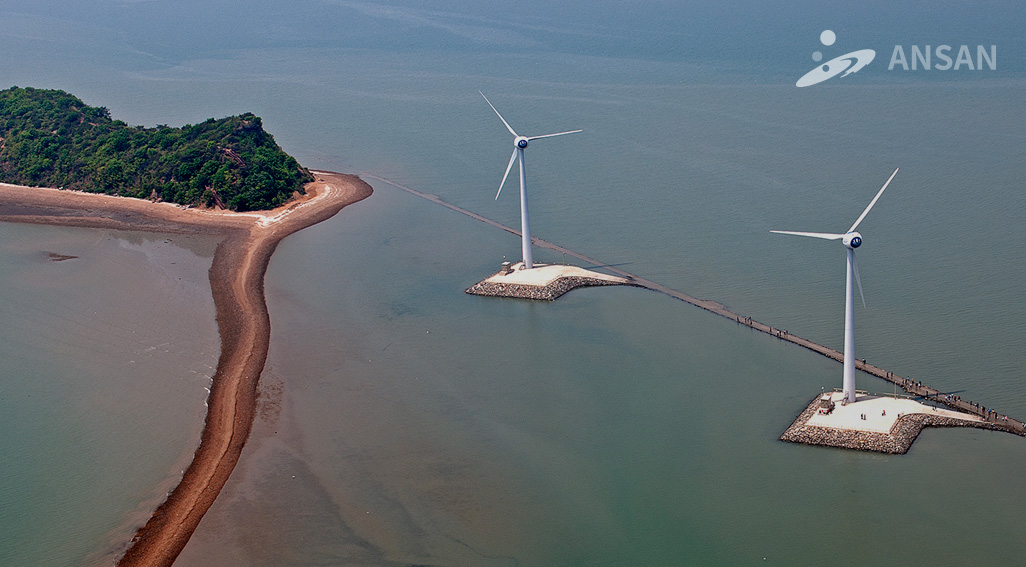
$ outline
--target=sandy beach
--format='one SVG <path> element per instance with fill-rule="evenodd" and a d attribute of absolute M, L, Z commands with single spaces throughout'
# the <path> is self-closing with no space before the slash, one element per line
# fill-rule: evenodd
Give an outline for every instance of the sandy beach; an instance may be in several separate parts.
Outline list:
<path fill-rule="evenodd" d="M 179 484 L 134 537 L 118 565 L 172 565 L 234 469 L 248 437 L 256 409 L 257 387 L 269 347 L 270 322 L 264 298 L 263 280 L 270 259 L 278 243 L 288 235 L 336 215 L 343 207 L 368 197 L 373 189 L 355 176 L 315 171 L 315 181 L 306 187 L 308 193 L 275 210 L 261 213 L 238 213 L 187 208 L 177 205 L 104 195 L 0 184 L 0 221 L 169 233 L 222 235 L 209 272 L 222 348 L 208 401 L 208 411 L 199 447 Z"/>

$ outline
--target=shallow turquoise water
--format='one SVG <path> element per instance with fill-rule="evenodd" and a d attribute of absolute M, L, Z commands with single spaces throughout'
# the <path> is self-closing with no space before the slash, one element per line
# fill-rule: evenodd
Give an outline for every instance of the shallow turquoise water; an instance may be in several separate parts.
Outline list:
<path fill-rule="evenodd" d="M 877 6 L 863 14 L 821 5 L 717 7 L 584 3 L 456 6 L 333 2 L 256 3 L 233 20 L 204 6 L 129 3 L 103 8 L 53 10 L 44 2 L 0 8 L 7 45 L 0 72 L 11 84 L 65 88 L 133 124 L 178 124 L 247 111 L 257 112 L 282 146 L 310 167 L 374 173 L 514 226 L 520 222 L 514 190 L 492 199 L 510 152 L 508 134 L 476 92 L 482 89 L 516 129 L 532 135 L 581 127 L 581 134 L 533 143 L 528 153 L 533 234 L 837 349 L 841 343 L 844 259 L 840 246 L 768 234 L 770 229 L 837 231 L 848 227 L 894 168 L 902 169 L 864 224 L 859 260 L 868 308 L 856 307 L 857 357 L 1019 417 L 1026 416 L 1020 369 L 1026 364 L 1026 305 L 1021 301 L 1023 192 L 1021 12 L 994 6 L 970 10 L 952 3 L 923 16 L 908 6 Z M 928 430 L 904 458 L 788 446 L 774 440 L 814 393 L 840 384 L 840 366 L 657 294 L 634 289 L 579 290 L 550 305 L 467 297 L 461 291 L 518 254 L 518 239 L 378 183 L 375 195 L 328 222 L 286 239 L 273 259 L 267 285 L 274 337 L 264 385 L 271 400 L 280 387 L 280 413 L 266 412 L 234 478 L 182 557 L 181 564 L 415 563 L 520 565 L 821 563 L 825 549 L 847 536 L 860 553 L 830 555 L 838 564 L 963 563 L 970 557 L 1012 563 L 1024 552 L 1016 529 L 1024 496 L 1015 483 L 1024 459 L 1022 439 L 981 431 Z M 884 69 L 894 43 L 998 43 L 997 73 L 899 74 Z M 858 74 L 800 91 L 792 84 L 810 68 L 820 30 L 837 30 L 839 50 L 873 47 L 880 59 Z M 54 485 L 68 485 L 94 460 L 31 442 L 40 453 L 24 463 Z M 138 482 L 143 491 L 178 472 L 176 462 L 199 418 L 156 420 L 184 436 Z M 91 493 L 69 490 L 67 503 L 53 504 L 26 492 L 20 501 L 76 526 Z M 35 563 L 74 563 L 83 553 L 108 551 L 117 533 L 102 528 L 80 538 L 80 550 L 54 552 Z M 36 291 L 14 302 L 14 287 L 0 286 L 7 316 L 35 325 Z M 17 388 L 18 396 L 64 386 L 64 372 Z M 129 493 L 110 509 L 113 525 L 132 515 L 138 496 Z M 183 358 L 214 359 L 217 354 L 200 334 Z M 4 279 L 33 271 L 28 261 L 5 257 Z M 38 550 L 48 538 L 18 531 L 18 549 Z M 96 494 L 120 485 L 93 471 Z M 78 349 L 99 359 L 107 346 L 91 341 Z M 860 376 L 859 388 L 887 391 L 885 383 Z M 146 374 L 182 374 L 171 360 Z M 13 238 L 34 238 L 30 228 L 6 226 Z M 23 372 L 47 375 L 38 354 Z M 141 444 L 151 436 L 142 428 L 124 434 Z M 907 545 L 908 536 L 943 545 Z"/>
<path fill-rule="evenodd" d="M 517 242 L 482 224 L 379 186 L 375 196 L 327 223 L 287 239 L 272 263 L 268 291 L 274 324 L 268 380 L 285 385 L 281 416 L 259 422 L 240 469 L 180 559 L 184 565 L 215 563 L 258 565 L 304 563 L 521 565 L 724 564 L 817 564 L 825 544 L 850 536 L 862 553 L 831 558 L 835 564 L 950 562 L 949 550 L 906 546 L 909 531 L 1002 563 L 1023 552 L 1016 529 L 966 523 L 957 510 L 973 505 L 1011 519 L 1024 501 L 1008 484 L 1026 462 L 1021 438 L 973 430 L 927 430 L 905 458 L 787 445 L 775 439 L 822 384 L 829 388 L 841 369 L 835 363 L 658 294 L 630 288 L 580 289 L 551 304 L 469 297 L 459 292 L 490 265 L 487 245 Z"/>
<path fill-rule="evenodd" d="M 3 379 L 0 389 L 0 455 L 0 523 L 4 526 L 0 565 L 68 565 L 99 561 L 128 538 L 176 483 L 200 438 L 206 394 L 218 352 L 217 335 L 206 276 L 212 243 L 190 237 L 0 224 L 0 287 L 3 299 L 0 303 L 0 356 Z M 53 262 L 48 253 L 76 257 Z"/>

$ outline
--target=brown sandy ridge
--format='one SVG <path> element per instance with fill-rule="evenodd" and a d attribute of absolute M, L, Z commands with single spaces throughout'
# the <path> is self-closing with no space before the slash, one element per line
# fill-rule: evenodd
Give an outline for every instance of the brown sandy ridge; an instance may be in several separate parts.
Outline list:
<path fill-rule="evenodd" d="M 124 566 L 172 564 L 223 487 L 239 459 L 255 415 L 258 382 L 269 349 L 270 323 L 263 293 L 263 280 L 269 261 L 278 243 L 288 235 L 329 218 L 346 206 L 370 196 L 372 188 L 356 176 L 317 172 L 315 182 L 307 185 L 307 195 L 273 211 L 262 213 L 236 213 L 200 210 L 136 199 L 0 184 L 0 221 L 173 233 L 225 235 L 216 250 L 209 272 L 222 348 L 208 399 L 208 411 L 199 447 L 179 484 L 138 532 L 118 564 Z"/>

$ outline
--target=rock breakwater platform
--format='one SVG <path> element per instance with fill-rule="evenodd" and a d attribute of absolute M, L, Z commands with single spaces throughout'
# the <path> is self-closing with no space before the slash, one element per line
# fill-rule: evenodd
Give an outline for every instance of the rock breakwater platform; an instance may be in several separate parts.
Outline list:
<path fill-rule="evenodd" d="M 984 419 L 977 415 L 934 406 L 907 397 L 875 396 L 859 392 L 854 403 L 842 404 L 843 392 L 832 392 L 816 396 L 779 439 L 794 443 L 825 446 L 893 454 L 903 454 L 907 452 L 924 427 L 971 427 L 985 429 L 1006 429 L 1000 425 Z"/>
<path fill-rule="evenodd" d="M 523 263 L 511 264 L 505 263 L 499 272 L 467 289 L 466 293 L 476 295 L 551 301 L 571 290 L 580 287 L 618 285 L 633 285 L 629 279 L 597 272 L 570 265 L 536 265 L 530 269 L 523 269 Z"/>

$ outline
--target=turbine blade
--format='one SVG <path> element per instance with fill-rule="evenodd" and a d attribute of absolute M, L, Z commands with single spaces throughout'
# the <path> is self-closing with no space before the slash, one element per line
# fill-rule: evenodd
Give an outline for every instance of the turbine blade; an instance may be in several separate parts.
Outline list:
<path fill-rule="evenodd" d="M 835 240 L 843 238 L 843 234 L 826 233 L 808 232 L 789 231 L 771 230 L 770 233 L 793 235 L 811 237 L 829 240 Z"/>
<path fill-rule="evenodd" d="M 495 200 L 497 200 L 502 188 L 515 161 L 517 157 L 517 149 L 514 149 L 510 160 L 503 177 L 496 195 Z"/>
<path fill-rule="evenodd" d="M 506 127 L 511 134 L 515 137 L 518 135 L 510 125 L 505 120 L 498 111 L 481 91 L 479 92 Z"/>
<path fill-rule="evenodd" d="M 568 134 L 581 132 L 583 130 L 572 130 L 574 131 L 569 131 L 550 134 L 544 135 L 533 136 L 526 138 L 530 141 L 543 138 L 547 138 L 557 136 Z"/>
<path fill-rule="evenodd" d="M 857 263 L 854 251 L 852 251 L 852 258 L 853 270 L 855 277 L 856 282 L 858 286 L 860 294 L 864 308 L 866 307 L 862 286 L 857 265 Z"/>
<path fill-rule="evenodd" d="M 887 181 L 862 213 L 847 232 L 853 232 L 866 216 L 875 204 L 896 174 L 899 168 L 896 168 Z"/>

